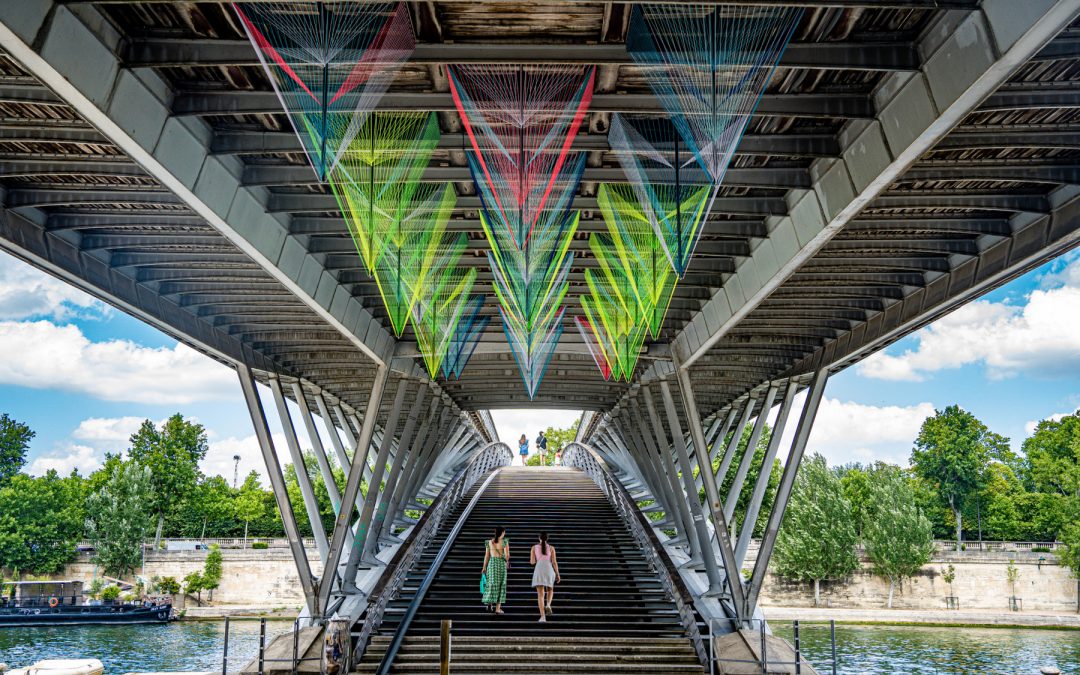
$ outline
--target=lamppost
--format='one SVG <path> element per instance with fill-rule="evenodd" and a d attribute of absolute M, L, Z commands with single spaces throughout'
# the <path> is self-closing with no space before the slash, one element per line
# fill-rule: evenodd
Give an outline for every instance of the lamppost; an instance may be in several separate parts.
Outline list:
<path fill-rule="evenodd" d="M 238 477 L 238 465 L 241 458 L 239 454 L 233 456 L 234 464 L 234 468 L 233 489 L 237 489 Z"/>

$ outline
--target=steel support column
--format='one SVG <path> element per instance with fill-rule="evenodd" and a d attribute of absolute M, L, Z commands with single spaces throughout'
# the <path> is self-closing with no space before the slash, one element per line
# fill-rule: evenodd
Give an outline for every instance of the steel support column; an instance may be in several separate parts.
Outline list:
<path fill-rule="evenodd" d="M 741 569 L 744 562 L 768 485 L 773 465 L 798 388 L 798 382 L 789 380 L 784 398 L 781 404 L 752 494 L 741 526 L 735 551 L 736 564 Z"/>
<path fill-rule="evenodd" d="M 735 510 L 747 475 L 755 454 L 757 444 L 774 401 L 778 385 L 771 384 L 766 393 L 754 424 L 743 455 L 737 468 L 735 476 L 729 489 L 724 507 L 724 516 L 727 523 L 732 524 Z"/>
<path fill-rule="evenodd" d="M 293 422 L 279 380 L 276 376 L 270 376 L 269 384 L 289 450 L 305 509 L 321 559 L 325 559 L 328 548 L 328 543 L 317 501 Z"/>
<path fill-rule="evenodd" d="M 743 603 L 744 596 L 740 570 L 735 564 L 728 524 L 722 513 L 716 481 L 704 480 L 705 492 L 716 535 L 716 540 L 725 570 L 725 577 L 737 619 L 741 621 L 745 618 L 738 610 Z M 696 440 L 699 462 L 703 464 L 708 461 L 704 445 L 704 436 L 689 374 L 675 357 L 673 361 L 678 382 L 682 396 L 689 427 Z M 665 393 L 670 400 L 670 396 L 665 385 Z M 708 555 L 712 556 L 711 547 Z M 675 409 L 672 401 L 671 408 Z"/>
<path fill-rule="evenodd" d="M 614 436 L 624 444 L 625 449 L 641 473 L 653 496 L 654 500 L 664 511 L 667 518 L 674 522 L 670 512 L 667 495 L 660 480 L 653 462 L 647 460 L 647 456 L 643 454 L 633 435 L 625 428 L 629 425 L 624 423 L 621 415 L 613 418 L 613 424 L 618 433 Z"/>
<path fill-rule="evenodd" d="M 342 497 L 342 507 L 335 522 L 335 526 L 323 572 L 323 582 L 320 587 L 318 609 L 325 618 L 329 613 L 330 596 L 336 579 L 343 590 L 352 590 L 354 586 L 350 579 L 347 588 L 338 574 L 338 567 L 348 531 L 351 527 L 351 522 L 354 506 L 360 491 L 360 485 L 363 474 L 363 462 L 353 462 L 349 468 L 345 487 Z M 382 396 L 390 371 L 388 365 L 379 365 L 377 370 L 369 397 L 360 440 L 362 444 L 369 445 L 381 405 Z M 356 548 L 355 538 L 350 548 Z"/>
<path fill-rule="evenodd" d="M 641 412 L 635 395 L 630 400 L 639 432 L 651 450 L 650 454 L 661 462 L 660 470 L 664 473 L 667 479 L 667 486 L 681 534 L 685 538 L 688 552 L 695 565 L 702 557 L 688 502 L 679 485 L 679 478 L 670 453 L 666 448 L 666 440 L 663 435 L 651 396 L 644 396 L 649 422 Z M 647 425 L 651 422 L 656 434 L 650 434 Z"/>
<path fill-rule="evenodd" d="M 414 443 L 416 450 L 411 453 L 405 466 L 405 474 L 399 482 L 392 499 L 393 503 L 387 514 L 387 527 L 392 529 L 402 507 L 412 497 L 407 493 L 420 469 L 420 465 L 424 460 L 424 450 L 427 446 L 431 429 L 431 424 L 435 421 L 441 401 L 436 395 L 430 401 L 428 411 L 417 433 Z"/>
<path fill-rule="evenodd" d="M 318 616 L 317 610 L 322 606 L 318 603 L 318 595 L 324 586 L 328 586 L 325 572 L 321 583 L 316 584 L 311 569 L 287 491 L 282 471 L 251 370 L 243 365 L 237 365 L 237 372 L 248 409 L 260 447 L 277 506 L 281 515 L 285 531 L 297 570 L 307 609 L 310 616 Z"/>
<path fill-rule="evenodd" d="M 748 396 L 740 414 L 738 423 L 732 429 L 731 438 L 726 447 L 723 458 L 715 474 L 715 481 L 717 485 L 721 485 L 725 479 L 731 464 L 737 451 L 742 434 L 752 416 L 757 400 L 752 396 Z"/>
<path fill-rule="evenodd" d="M 764 579 L 768 564 L 775 546 L 779 531 L 801 461 L 819 406 L 829 374 L 827 368 L 822 368 L 814 374 L 796 433 L 789 452 L 775 500 L 747 590 L 743 612 L 745 616 L 752 616 Z"/>
<path fill-rule="evenodd" d="M 718 565 L 710 543 L 710 535 L 695 484 L 681 425 L 670 389 L 666 380 L 661 380 L 659 384 L 676 452 L 681 469 L 686 495 L 706 572 L 709 583 L 708 594 L 716 595 L 723 592 L 723 586 Z M 699 450 L 703 455 L 704 441 L 699 439 Z M 646 393 L 647 397 L 651 398 L 650 394 Z"/>
<path fill-rule="evenodd" d="M 372 537 L 375 541 L 377 546 L 381 539 L 387 535 L 387 526 L 388 520 L 385 515 L 393 508 L 393 500 L 396 490 L 397 483 L 401 480 L 405 460 L 411 453 L 411 443 L 421 411 L 427 395 L 428 386 L 421 384 L 418 388 L 414 401 L 409 410 L 404 428 L 399 441 L 399 446 L 387 479 L 384 491 L 384 498 L 379 500 L 372 529 Z M 377 554 L 378 548 L 373 550 Z"/>
<path fill-rule="evenodd" d="M 738 413 L 738 407 L 734 404 L 729 407 L 719 434 L 712 440 L 709 453 L 711 461 L 715 462 L 720 450 L 725 447 L 724 441 L 729 433 Z"/>
<path fill-rule="evenodd" d="M 330 500 L 336 515 L 340 508 L 340 491 L 335 480 L 332 468 L 329 462 L 324 445 L 319 435 L 312 415 L 307 403 L 306 396 L 300 381 L 292 382 L 292 388 L 295 400 L 297 401 L 301 416 L 310 441 Z"/>
<path fill-rule="evenodd" d="M 347 582 L 354 578 L 361 561 L 366 564 L 377 565 L 382 563 L 369 556 L 371 539 L 378 539 L 370 536 L 376 501 L 379 495 L 388 454 L 408 389 L 408 380 L 402 377 L 398 382 L 394 399 L 384 429 L 383 437 L 378 450 L 359 520 L 356 536 L 348 558 L 344 576 Z"/>

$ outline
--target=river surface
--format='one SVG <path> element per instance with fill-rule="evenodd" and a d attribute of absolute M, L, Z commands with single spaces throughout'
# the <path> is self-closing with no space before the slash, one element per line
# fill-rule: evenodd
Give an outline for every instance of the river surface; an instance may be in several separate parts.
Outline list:
<path fill-rule="evenodd" d="M 951 628 L 871 626 L 837 626 L 836 633 L 839 665 L 837 672 L 843 675 L 965 675 L 972 674 L 1035 675 L 1042 666 L 1055 665 L 1066 675 L 1080 675 L 1080 631 L 997 628 Z M 108 673 L 217 670 L 221 669 L 223 622 L 180 622 L 164 626 L 139 626 L 0 629 L 0 661 L 19 667 L 44 658 L 97 658 L 103 661 Z M 230 631 L 230 671 L 238 670 L 256 654 L 259 634 L 258 621 L 232 621 Z M 802 650 L 822 675 L 829 675 L 830 640 L 827 627 L 804 626 L 801 632 Z M 267 638 L 290 629 L 291 622 L 267 622 Z M 777 633 L 791 640 L 790 628 L 779 627 Z"/>

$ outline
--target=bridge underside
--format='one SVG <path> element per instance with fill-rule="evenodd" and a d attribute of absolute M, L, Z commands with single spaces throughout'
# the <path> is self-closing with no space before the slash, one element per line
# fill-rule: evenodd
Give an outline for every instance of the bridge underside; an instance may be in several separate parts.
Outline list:
<path fill-rule="evenodd" d="M 596 64 L 595 92 L 572 150 L 587 156 L 574 207 L 581 211 L 566 299 L 565 331 L 536 396 L 528 397 L 493 303 L 481 310 L 492 319 L 460 379 L 428 378 L 411 327 L 397 338 L 328 186 L 317 180 L 254 52 L 229 4 L 147 0 L 20 0 L 0 7 L 0 247 L 237 369 L 291 540 L 299 542 L 277 453 L 300 456 L 294 428 L 325 426 L 334 447 L 314 448 L 325 473 L 333 459 L 349 470 L 334 532 L 316 534 L 328 574 L 312 575 L 303 547 L 294 547 L 311 617 L 358 611 L 411 523 L 403 517 L 498 441 L 488 409 L 533 407 L 587 410 L 578 438 L 634 491 L 660 506 L 701 601 L 714 597 L 724 613 L 744 621 L 752 617 L 767 562 L 827 378 L 960 305 L 1073 247 L 1080 241 L 1080 45 L 1079 2 L 805 0 L 805 11 L 740 143 L 661 327 L 644 345 L 630 381 L 605 380 L 574 326 L 588 270 L 600 267 L 587 238 L 606 229 L 597 198 L 600 184 L 628 182 L 607 140 L 613 113 L 667 114 L 626 49 L 632 2 L 407 2 L 417 48 L 376 106 L 381 110 L 437 111 L 441 137 L 422 180 L 451 184 L 457 199 L 447 230 L 468 234 L 464 263 L 477 268 L 477 291 L 492 296 L 494 280 L 467 160 L 465 128 L 450 93 L 446 65 L 455 63 Z M 750 580 L 724 574 L 745 562 L 751 534 L 733 522 L 734 504 L 753 461 L 724 440 L 748 427 L 759 435 L 769 411 L 780 406 L 767 458 L 785 460 L 784 476 L 773 505 L 754 487 L 754 507 L 771 515 Z M 269 386 L 286 429 L 287 449 L 272 444 L 255 381 Z M 778 447 L 785 423 L 798 429 L 791 447 Z M 729 469 L 735 471 L 734 497 L 718 490 Z M 693 477 L 695 468 L 717 460 L 721 470 Z M 286 399 L 298 403 L 301 420 L 289 419 Z M 801 410 L 792 403 L 800 390 L 809 390 Z M 308 481 L 300 480 L 305 503 L 313 499 Z"/>

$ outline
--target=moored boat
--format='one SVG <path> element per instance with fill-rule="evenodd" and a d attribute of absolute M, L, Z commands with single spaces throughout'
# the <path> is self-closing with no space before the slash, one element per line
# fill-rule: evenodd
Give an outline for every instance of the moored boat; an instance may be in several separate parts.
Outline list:
<path fill-rule="evenodd" d="M 10 596 L 0 596 L 0 628 L 72 625 L 121 624 L 156 624 L 168 622 L 173 616 L 171 603 L 147 600 L 138 602 L 98 601 L 87 598 L 82 593 L 82 581 L 62 581 L 36 582 L 9 582 L 5 585 L 12 589 Z"/>
<path fill-rule="evenodd" d="M 102 675 L 104 668 L 102 662 L 96 659 L 52 659 L 39 661 L 29 667 L 9 671 L 6 675 Z"/>

